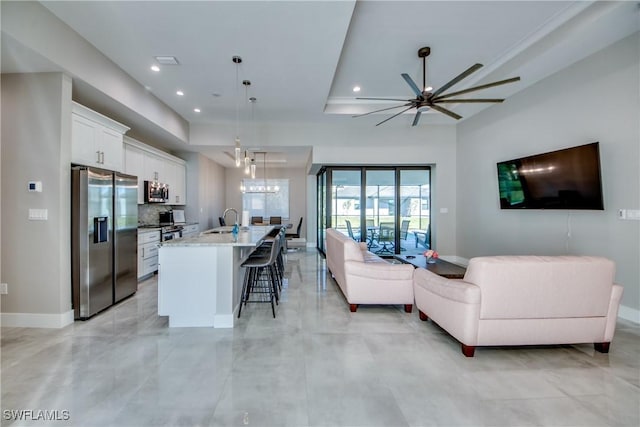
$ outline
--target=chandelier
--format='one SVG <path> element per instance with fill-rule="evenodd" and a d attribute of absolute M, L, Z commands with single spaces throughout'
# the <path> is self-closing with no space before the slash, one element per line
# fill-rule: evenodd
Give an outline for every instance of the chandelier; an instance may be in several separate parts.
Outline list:
<path fill-rule="evenodd" d="M 255 155 L 262 154 L 263 160 L 263 176 L 262 180 L 256 180 L 252 179 L 249 183 L 248 180 L 243 180 L 243 183 L 241 185 L 241 190 L 243 194 L 273 194 L 278 193 L 280 189 L 278 185 L 269 185 L 268 182 L 266 170 L 266 152 L 256 152 Z M 255 177 L 255 161 L 252 165 L 253 170 L 252 173 L 252 177 Z"/>

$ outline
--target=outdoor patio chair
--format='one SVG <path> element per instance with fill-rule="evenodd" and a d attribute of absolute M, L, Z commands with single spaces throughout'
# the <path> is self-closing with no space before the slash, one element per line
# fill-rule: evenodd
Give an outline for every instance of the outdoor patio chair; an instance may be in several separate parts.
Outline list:
<path fill-rule="evenodd" d="M 418 248 L 418 244 L 423 245 L 426 249 L 430 249 L 430 223 L 427 227 L 426 232 L 419 231 L 415 231 L 413 232 L 415 236 L 415 247 Z"/>

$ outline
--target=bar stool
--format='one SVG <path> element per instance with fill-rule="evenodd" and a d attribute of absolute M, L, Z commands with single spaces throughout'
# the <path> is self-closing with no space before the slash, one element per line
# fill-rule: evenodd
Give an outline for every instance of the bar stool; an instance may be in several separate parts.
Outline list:
<path fill-rule="evenodd" d="M 242 306 L 250 302 L 255 303 L 271 303 L 273 317 L 275 318 L 275 309 L 274 300 L 277 304 L 278 297 L 277 292 L 278 287 L 275 264 L 280 250 L 280 239 L 278 235 L 271 245 L 269 254 L 260 253 L 260 248 L 255 251 L 240 265 L 246 268 L 238 315 L 238 319 L 241 316 Z M 250 299 L 252 294 L 257 299 Z"/>
<path fill-rule="evenodd" d="M 281 291 L 284 278 L 284 269 L 286 261 L 287 246 L 286 245 L 286 226 L 281 226 L 283 227 L 273 229 L 265 238 L 262 244 L 256 248 L 253 254 L 266 256 L 270 253 L 272 245 L 277 236 L 279 237 L 280 251 L 277 258 L 275 266 L 276 268 L 276 275 L 278 287 Z M 276 296 L 276 303 L 279 299 L 279 292 Z"/>

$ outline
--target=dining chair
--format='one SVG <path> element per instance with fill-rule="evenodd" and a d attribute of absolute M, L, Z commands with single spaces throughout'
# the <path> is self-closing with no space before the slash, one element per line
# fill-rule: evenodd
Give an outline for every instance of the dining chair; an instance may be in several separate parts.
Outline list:
<path fill-rule="evenodd" d="M 426 249 L 430 249 L 430 225 L 429 223 L 425 232 L 421 231 L 415 231 L 413 232 L 415 237 L 415 247 L 418 248 L 418 244 L 420 244 L 426 248 Z"/>
<path fill-rule="evenodd" d="M 392 222 L 381 222 L 378 233 L 378 243 L 382 244 L 382 247 L 375 254 L 386 253 L 393 254 L 394 242 L 394 238 L 395 234 L 394 232 L 395 224 Z"/>
<path fill-rule="evenodd" d="M 407 240 L 408 234 L 408 230 L 410 222 L 410 220 L 402 220 L 400 230 L 400 239 L 403 240 Z M 400 250 L 404 252 L 405 248 L 401 246 Z"/>
<path fill-rule="evenodd" d="M 269 222 L 270 225 L 278 224 L 282 224 L 282 217 L 280 216 L 271 216 Z"/>
<path fill-rule="evenodd" d="M 295 233 L 286 233 L 286 238 L 290 238 L 288 239 L 295 238 L 300 238 L 300 234 L 303 220 L 303 217 L 301 217 L 299 222 Z"/>
<path fill-rule="evenodd" d="M 400 236 L 401 240 L 406 240 L 408 236 L 408 229 L 410 224 L 410 220 L 402 220 L 400 230 Z"/>
<path fill-rule="evenodd" d="M 367 243 L 368 249 L 380 247 L 376 242 L 378 236 L 378 229 L 375 225 L 374 219 L 366 219 Z"/>
<path fill-rule="evenodd" d="M 360 241 L 359 235 L 356 237 L 354 234 L 350 220 L 345 220 L 349 237 L 356 241 Z"/>

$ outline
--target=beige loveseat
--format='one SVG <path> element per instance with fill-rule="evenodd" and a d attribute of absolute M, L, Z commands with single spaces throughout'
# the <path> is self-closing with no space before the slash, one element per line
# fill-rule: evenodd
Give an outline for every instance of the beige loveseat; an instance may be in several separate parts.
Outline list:
<path fill-rule="evenodd" d="M 350 306 L 351 312 L 355 312 L 359 304 L 383 304 L 404 305 L 405 311 L 411 313 L 414 301 L 413 288 L 413 281 L 414 267 L 407 264 L 392 264 L 372 253 L 367 251 L 366 243 L 362 242 L 358 243 L 336 230 L 329 227 L 326 231 L 326 256 L 327 268 L 337 282 Z"/>
<path fill-rule="evenodd" d="M 472 357 L 476 346 L 563 344 L 594 343 L 595 350 L 606 353 L 614 334 L 619 304 L 623 291 L 622 286 L 613 283 L 615 271 L 614 263 L 606 258 L 585 256 L 496 256 L 472 258 L 463 280 L 448 280 L 423 269 L 417 269 L 414 275 L 414 289 L 416 304 L 422 321 L 430 318 L 460 342 L 465 356 Z"/>

